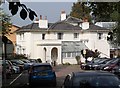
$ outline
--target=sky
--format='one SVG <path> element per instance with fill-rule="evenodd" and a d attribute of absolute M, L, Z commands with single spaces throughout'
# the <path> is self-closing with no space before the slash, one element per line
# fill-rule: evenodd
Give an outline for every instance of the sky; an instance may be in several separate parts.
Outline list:
<path fill-rule="evenodd" d="M 73 3 L 78 1 L 82 1 L 80 0 L 20 0 L 21 3 L 26 5 L 28 9 L 29 8 L 33 10 L 34 11 L 35 11 L 39 18 L 40 15 L 42 15 L 43 19 L 46 15 L 49 23 L 58 22 L 56 21 L 60 20 L 60 14 L 63 9 L 65 11 L 67 15 L 69 15 L 71 11 Z M 31 23 L 33 23 L 33 21 L 31 21 L 28 17 L 26 20 L 22 20 L 20 17 L 20 13 L 21 9 L 19 9 L 18 13 L 15 15 L 11 17 L 11 20 L 12 24 L 20 27 L 27 25 Z M 2 8 L 3 7 L 5 12 L 11 16 L 11 14 L 9 10 L 8 9 L 9 5 L 8 7 L 8 2 L 4 2 L 6 3 L 2 4 Z M 111 0 L 82 0 L 83 2 L 86 1 L 84 2 L 89 1 L 97 1 L 101 2 L 104 1 L 106 2 L 111 1 Z M 116 1 L 120 1 L 120 0 L 116 0 L 112 0 L 112 2 L 115 1 L 114 2 Z"/>
<path fill-rule="evenodd" d="M 38 19 L 41 14 L 43 19 L 44 18 L 45 18 L 46 15 L 49 23 L 58 22 L 56 21 L 60 20 L 60 15 L 62 10 L 64 10 L 68 16 L 70 13 L 72 8 L 73 2 L 55 2 L 55 0 L 50 1 L 52 2 L 43 2 L 41 1 L 37 2 L 39 1 L 31 2 L 24 2 L 22 1 L 20 2 L 24 4 L 28 7 L 27 8 L 33 9 L 31 10 L 35 11 L 38 16 Z M 13 17 L 11 17 L 11 21 L 13 25 L 20 26 L 18 27 L 24 26 L 28 24 L 32 23 L 34 22 L 30 20 L 28 16 L 26 20 L 22 20 L 20 17 L 20 13 L 21 9 L 20 8 L 16 15 L 12 16 L 10 12 L 8 8 L 9 7 L 7 2 L 4 2 L 6 3 L 1 6 L 3 7 L 5 12 L 11 16 Z"/>

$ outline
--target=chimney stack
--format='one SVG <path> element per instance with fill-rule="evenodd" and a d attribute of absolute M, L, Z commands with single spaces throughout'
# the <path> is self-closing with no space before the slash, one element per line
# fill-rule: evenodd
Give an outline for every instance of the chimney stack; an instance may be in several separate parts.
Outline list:
<path fill-rule="evenodd" d="M 89 29 L 89 25 L 88 18 L 86 16 L 84 19 L 83 17 L 83 22 L 81 26 L 83 28 L 81 29 L 85 29 L 83 30 Z"/>
<path fill-rule="evenodd" d="M 66 19 L 66 13 L 63 9 L 61 12 L 61 17 L 60 15 L 61 21 L 62 21 Z"/>
<path fill-rule="evenodd" d="M 47 16 L 45 16 L 45 19 L 42 19 L 42 15 L 40 15 L 39 26 L 39 28 L 48 28 L 48 23 Z"/>
<path fill-rule="evenodd" d="M 39 18 L 37 16 L 34 22 L 35 23 L 39 23 Z"/>

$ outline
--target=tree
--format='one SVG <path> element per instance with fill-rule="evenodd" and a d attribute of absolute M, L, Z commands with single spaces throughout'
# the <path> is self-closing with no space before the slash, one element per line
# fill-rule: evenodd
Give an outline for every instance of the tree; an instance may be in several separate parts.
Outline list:
<path fill-rule="evenodd" d="M 107 22 L 111 21 L 115 21 L 116 18 L 119 18 L 117 17 L 118 15 L 118 10 L 117 12 L 118 7 L 117 9 L 118 3 L 119 2 L 89 2 L 89 6 L 91 9 L 93 19 L 94 17 L 95 22 L 98 21 Z"/>
<path fill-rule="evenodd" d="M 26 5 L 20 3 L 20 1 L 18 0 L 17 1 L 15 0 L 11 1 L 13 0 L 6 0 L 9 4 L 9 10 L 10 10 L 12 15 L 16 15 L 19 9 L 21 9 L 20 13 L 20 17 L 24 20 L 26 19 L 29 14 L 30 21 L 31 19 L 33 22 L 35 15 L 37 18 L 37 15 L 34 11 L 29 8 L 26 7 Z M 1 1 L 0 4 L 1 6 Z"/>
<path fill-rule="evenodd" d="M 100 53 L 97 49 L 94 51 L 87 49 L 85 49 L 86 53 L 85 56 L 82 49 L 81 52 L 82 55 L 86 60 L 87 63 L 87 58 L 91 57 L 95 58 L 99 57 Z"/>
<path fill-rule="evenodd" d="M 117 11 L 113 11 L 115 12 L 111 14 L 112 19 L 113 18 L 117 25 L 108 33 L 108 37 L 107 38 L 109 42 L 110 40 L 110 44 L 111 43 L 117 47 L 120 46 L 120 2 L 117 2 Z"/>
<path fill-rule="evenodd" d="M 80 58 L 81 60 L 80 56 L 76 56 L 75 58 L 77 62 L 77 64 L 80 64 L 80 60 L 81 62 Z"/>
<path fill-rule="evenodd" d="M 73 3 L 72 10 L 70 13 L 71 16 L 81 19 L 87 18 L 90 22 L 91 20 L 90 10 L 89 7 L 85 4 L 87 3 L 76 2 L 78 3 Z"/>
<path fill-rule="evenodd" d="M 2 36 L 3 36 L 10 33 L 11 29 L 11 25 L 13 24 L 10 23 L 10 19 L 11 20 L 9 15 L 4 12 L 2 8 L 0 8 L 0 23 L 1 25 L 0 30 L 2 34 Z"/>

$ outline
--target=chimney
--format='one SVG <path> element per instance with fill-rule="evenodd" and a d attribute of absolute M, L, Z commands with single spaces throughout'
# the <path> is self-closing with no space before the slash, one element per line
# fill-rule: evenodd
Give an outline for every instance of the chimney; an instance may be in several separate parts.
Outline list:
<path fill-rule="evenodd" d="M 42 20 L 42 15 L 40 15 L 40 20 Z"/>
<path fill-rule="evenodd" d="M 34 22 L 35 23 L 39 23 L 39 18 L 37 16 Z"/>
<path fill-rule="evenodd" d="M 62 11 L 61 12 L 61 17 L 60 15 L 61 21 L 62 21 L 66 19 L 66 14 L 64 10 Z"/>
<path fill-rule="evenodd" d="M 83 19 L 83 23 L 81 25 L 82 29 L 85 29 L 83 30 L 89 29 L 89 25 L 88 18 L 86 17 Z"/>
<path fill-rule="evenodd" d="M 47 16 L 45 16 L 45 20 L 47 20 Z"/>
<path fill-rule="evenodd" d="M 39 28 L 48 28 L 48 23 L 47 16 L 45 16 L 45 19 L 42 19 L 42 15 L 40 15 L 39 26 Z"/>

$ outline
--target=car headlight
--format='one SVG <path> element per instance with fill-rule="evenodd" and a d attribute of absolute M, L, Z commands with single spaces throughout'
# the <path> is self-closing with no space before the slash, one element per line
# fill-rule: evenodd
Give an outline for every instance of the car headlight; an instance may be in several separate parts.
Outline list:
<path fill-rule="evenodd" d="M 89 65 L 90 68 L 92 65 Z"/>
<path fill-rule="evenodd" d="M 107 67 L 104 68 L 104 70 L 109 69 L 108 65 Z"/>
<path fill-rule="evenodd" d="M 98 67 L 100 65 L 93 65 L 94 67 Z"/>

